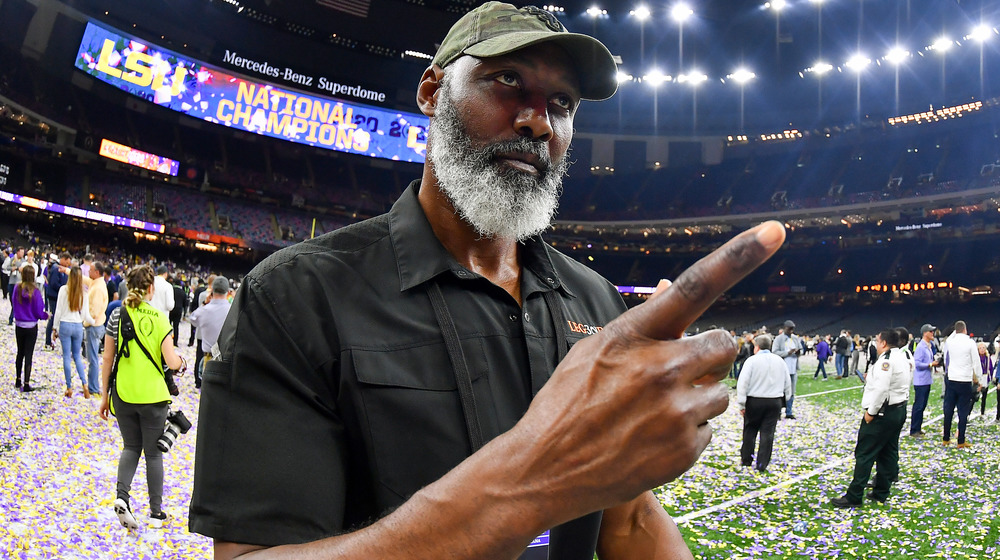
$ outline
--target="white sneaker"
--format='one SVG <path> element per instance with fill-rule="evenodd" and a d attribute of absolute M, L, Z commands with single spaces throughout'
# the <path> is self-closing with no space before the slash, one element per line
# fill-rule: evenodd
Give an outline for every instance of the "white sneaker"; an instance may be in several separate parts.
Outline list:
<path fill-rule="evenodd" d="M 129 503 L 120 498 L 117 498 L 114 503 L 114 510 L 117 515 L 122 526 L 129 530 L 137 530 L 139 526 L 130 510 Z"/>
<path fill-rule="evenodd" d="M 166 524 L 168 519 L 168 515 L 163 510 L 157 514 L 151 514 L 149 521 L 150 527 L 157 529 L 162 528 Z"/>

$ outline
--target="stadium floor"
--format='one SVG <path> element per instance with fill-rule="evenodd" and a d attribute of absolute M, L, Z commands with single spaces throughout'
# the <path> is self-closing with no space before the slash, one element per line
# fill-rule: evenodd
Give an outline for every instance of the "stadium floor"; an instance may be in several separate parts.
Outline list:
<path fill-rule="evenodd" d="M 940 379 L 936 383 L 927 412 L 926 438 L 901 440 L 901 475 L 886 506 L 867 502 L 858 510 L 835 510 L 826 502 L 842 494 L 851 477 L 862 385 L 856 378 L 823 382 L 811 378 L 816 359 L 803 357 L 795 407 L 796 420 L 781 420 L 777 429 L 774 456 L 766 475 L 738 465 L 742 423 L 735 405 L 714 422 L 715 439 L 696 466 L 678 480 L 656 490 L 665 508 L 675 517 L 696 558 L 956 558 L 983 559 L 996 557 L 1000 532 L 1000 427 L 972 419 L 967 436 L 974 446 L 964 450 L 941 446 Z M 211 558 L 210 539 L 187 532 L 187 506 L 191 494 L 198 397 L 190 372 L 177 380 L 182 392 L 173 406 L 184 411 L 195 427 L 179 439 L 165 459 L 164 507 L 171 518 L 163 529 L 145 528 L 148 512 L 144 465 L 142 460 L 133 485 L 132 508 L 143 528 L 129 534 L 118 523 L 112 508 L 120 435 L 112 420 L 105 424 L 96 414 L 98 399 L 84 400 L 77 386 L 73 399 L 65 399 L 61 354 L 36 347 L 33 383 L 39 389 L 27 395 L 13 390 L 14 328 L 1 326 L 0 347 L 5 349 L 0 372 L 0 557 L 14 559 Z M 192 363 L 194 352 L 183 335 L 181 353 Z M 995 395 L 991 393 L 987 416 L 996 414 Z M 7 318 L 9 302 L 0 302 L 0 316 Z"/>

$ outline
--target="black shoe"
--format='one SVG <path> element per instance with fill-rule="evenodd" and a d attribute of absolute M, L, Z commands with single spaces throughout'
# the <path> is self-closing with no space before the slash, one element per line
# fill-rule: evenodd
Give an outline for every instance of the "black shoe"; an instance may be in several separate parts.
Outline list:
<path fill-rule="evenodd" d="M 869 500 L 878 502 L 882 504 L 886 503 L 887 499 L 879 499 L 874 497 L 873 492 L 869 492 L 865 495 Z"/>
<path fill-rule="evenodd" d="M 785 419 L 790 420 L 794 420 L 797 418 L 793 415 L 785 415 Z"/>
<path fill-rule="evenodd" d="M 35 389 L 28 384 L 26 383 L 22 386 L 21 391 L 25 393 L 26 393 L 34 391 Z"/>
<path fill-rule="evenodd" d="M 20 377 L 15 380 L 14 388 L 17 389 L 21 388 L 22 385 Z"/>
<path fill-rule="evenodd" d="M 855 503 L 850 501 L 844 497 L 838 497 L 830 500 L 830 504 L 837 508 L 843 509 L 860 507 L 863 504 L 859 503 Z"/>

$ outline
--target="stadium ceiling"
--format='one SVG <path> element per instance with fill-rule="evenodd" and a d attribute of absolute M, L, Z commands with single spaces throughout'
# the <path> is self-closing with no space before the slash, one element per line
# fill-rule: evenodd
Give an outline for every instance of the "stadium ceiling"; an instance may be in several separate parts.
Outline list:
<path fill-rule="evenodd" d="M 888 117 L 996 96 L 1000 74 L 1000 0 L 666 0 L 650 1 L 570 0 L 547 5 L 571 31 L 586 32 L 599 37 L 621 61 L 621 86 L 617 101 L 583 112 L 590 129 L 663 131 L 686 134 L 734 133 L 791 126 L 810 129 Z M 204 17 L 223 18 L 273 28 L 273 42 L 306 40 L 323 45 L 410 63 L 417 75 L 453 21 L 481 2 L 477 0 L 185 0 L 141 3 L 148 14 L 150 5 L 161 4 L 180 22 Z M 70 0 L 70 4 L 126 10 L 122 3 L 98 0 Z M 206 41 L 221 40 L 218 34 L 206 34 Z M 640 108 L 642 117 L 625 114 Z"/>

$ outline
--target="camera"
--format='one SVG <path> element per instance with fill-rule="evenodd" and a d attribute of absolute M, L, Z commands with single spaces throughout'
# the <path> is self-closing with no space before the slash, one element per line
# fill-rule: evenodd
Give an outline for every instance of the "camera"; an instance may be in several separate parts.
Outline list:
<path fill-rule="evenodd" d="M 163 433 L 157 440 L 157 446 L 160 451 L 165 453 L 170 451 L 178 436 L 188 432 L 192 426 L 191 423 L 182 412 L 178 411 L 173 411 L 168 415 L 165 429 Z"/>

